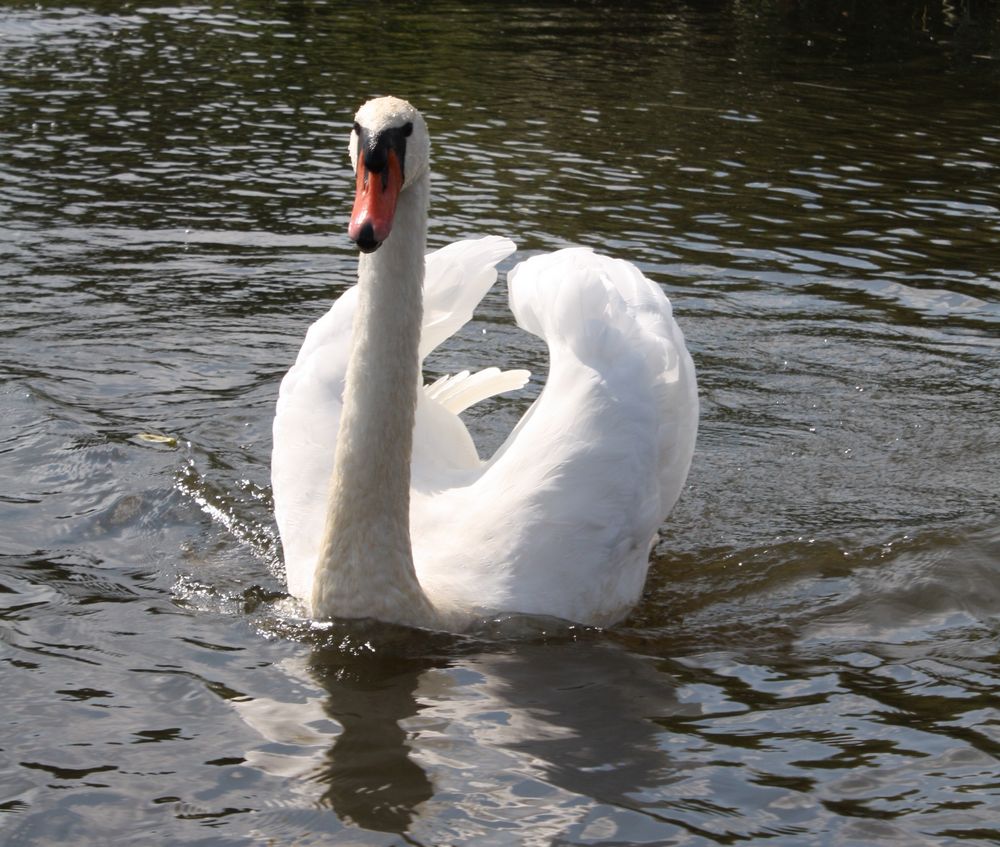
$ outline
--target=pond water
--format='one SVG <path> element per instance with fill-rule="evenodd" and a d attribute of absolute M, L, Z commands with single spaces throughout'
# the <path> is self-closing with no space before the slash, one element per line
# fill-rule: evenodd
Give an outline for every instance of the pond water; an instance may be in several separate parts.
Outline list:
<path fill-rule="evenodd" d="M 1000 247 L 1000 27 L 993 2 L 864 4 L 830 2 L 588 3 L 57 2 L 8 2 L 0 10 L 0 444 L 0 839 L 4 844 L 349 845 L 1000 844 Z M 631 258 L 670 295 L 699 370 L 703 422 L 688 487 L 661 534 L 644 599 L 625 624 L 605 632 L 536 621 L 494 621 L 462 637 L 359 624 L 314 628 L 288 614 L 269 492 L 270 423 L 278 385 L 308 326 L 352 280 L 356 259 L 345 234 L 353 187 L 344 145 L 355 108 L 371 95 L 392 92 L 411 99 L 427 115 L 434 141 L 433 247 L 469 234 L 509 234 L 524 256 L 575 242 Z M 545 351 L 512 325 L 501 280 L 473 321 L 430 366 L 434 374 L 495 363 L 534 371 L 529 387 L 476 409 L 469 423 L 488 452 L 545 381 Z"/>

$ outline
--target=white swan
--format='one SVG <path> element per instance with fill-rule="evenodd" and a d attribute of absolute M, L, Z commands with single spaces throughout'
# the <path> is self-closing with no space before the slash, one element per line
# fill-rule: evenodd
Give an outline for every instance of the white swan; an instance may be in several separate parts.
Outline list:
<path fill-rule="evenodd" d="M 273 492 L 289 587 L 313 618 L 360 617 L 433 628 L 458 629 L 479 618 L 504 613 L 542 614 L 594 625 L 609 625 L 623 618 L 640 597 L 657 529 L 680 495 L 691 461 L 699 419 L 694 367 L 664 293 L 630 264 L 575 247 L 530 258 L 508 274 L 510 306 L 520 327 L 546 340 L 551 367 L 545 388 L 492 458 L 482 462 L 458 413 L 479 400 L 525 384 L 525 371 L 462 373 L 422 388 L 421 362 L 431 350 L 465 324 L 496 277 L 495 265 L 516 250 L 513 242 L 496 236 L 458 242 L 425 256 L 429 179 L 429 140 L 423 116 L 405 101 L 388 97 L 369 101 L 357 113 L 350 143 L 357 192 L 348 233 L 360 249 L 358 279 L 309 330 L 296 362 L 281 384 L 274 425 Z"/>

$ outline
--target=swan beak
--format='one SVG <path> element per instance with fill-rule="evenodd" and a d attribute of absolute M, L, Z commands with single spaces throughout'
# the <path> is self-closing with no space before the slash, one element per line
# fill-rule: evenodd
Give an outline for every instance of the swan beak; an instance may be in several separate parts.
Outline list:
<path fill-rule="evenodd" d="M 369 253 L 377 249 L 390 234 L 399 193 L 403 183 L 402 165 L 396 151 L 388 150 L 383 166 L 377 171 L 370 170 L 363 159 L 358 162 L 355 200 L 347 233 L 362 252 Z"/>

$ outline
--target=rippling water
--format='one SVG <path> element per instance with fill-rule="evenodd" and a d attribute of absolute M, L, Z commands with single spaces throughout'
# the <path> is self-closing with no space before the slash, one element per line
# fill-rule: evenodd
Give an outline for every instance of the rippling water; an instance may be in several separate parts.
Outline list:
<path fill-rule="evenodd" d="M 1000 533 L 997 474 L 1000 463 L 1000 30 L 995 3 L 908 2 L 887 11 L 846 3 L 420 4 L 224 3 L 146 5 L 85 2 L 7 3 L 0 12 L 0 675 L 6 716 L 0 736 L 0 837 L 4 844 L 730 844 L 994 844 L 1000 842 Z M 429 117 L 435 156 L 432 243 L 489 231 L 511 235 L 524 255 L 574 242 L 631 257 L 670 294 L 699 369 L 704 417 L 688 490 L 664 529 L 644 600 L 626 624 L 606 633 L 525 620 L 498 622 L 461 638 L 354 624 L 312 629 L 287 614 L 269 496 L 270 421 L 278 383 L 309 324 L 351 280 L 356 260 L 344 236 L 352 188 L 344 141 L 355 107 L 369 96 L 390 91 L 411 98 Z M 511 325 L 501 285 L 432 367 L 441 372 L 499 361 L 536 372 L 527 390 L 479 408 L 470 423 L 485 450 L 496 444 L 545 379 L 544 352 Z"/>

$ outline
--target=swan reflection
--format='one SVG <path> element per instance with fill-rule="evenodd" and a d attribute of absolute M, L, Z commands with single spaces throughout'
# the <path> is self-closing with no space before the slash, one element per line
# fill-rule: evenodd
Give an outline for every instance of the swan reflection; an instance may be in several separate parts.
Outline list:
<path fill-rule="evenodd" d="M 642 814 L 634 794 L 672 780 L 673 764 L 658 743 L 657 717 L 698 712 L 698 707 L 678 704 L 672 679 L 652 663 L 610 644 L 569 642 L 560 644 L 522 643 L 504 645 L 494 651 L 444 657 L 384 656 L 377 652 L 347 656 L 335 648 L 317 649 L 282 665 L 291 682 L 281 701 L 260 698 L 235 704 L 243 717 L 266 741 L 245 755 L 248 765 L 287 779 L 297 803 L 331 808 L 339 819 L 371 831 L 406 834 L 427 843 L 482 837 L 499 829 L 530 827 L 534 839 L 574 833 L 611 838 L 619 831 L 624 818 Z"/>

